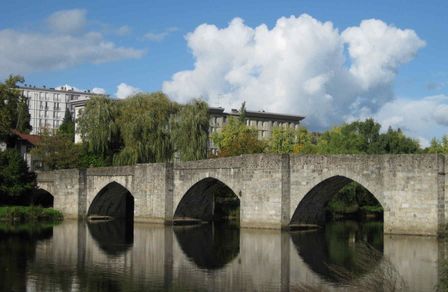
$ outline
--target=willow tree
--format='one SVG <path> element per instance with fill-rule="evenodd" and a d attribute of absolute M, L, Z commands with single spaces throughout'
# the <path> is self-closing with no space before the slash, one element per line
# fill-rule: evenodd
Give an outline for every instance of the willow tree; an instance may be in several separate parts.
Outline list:
<path fill-rule="evenodd" d="M 118 154 L 114 156 L 114 164 L 119 165 L 129 165 L 137 163 L 156 162 L 162 162 L 171 160 L 174 152 L 174 148 L 171 140 L 170 117 L 176 113 L 178 107 L 175 103 L 170 101 L 168 97 L 162 93 L 158 92 L 149 94 L 145 93 L 141 93 L 122 101 L 118 104 L 120 113 L 117 120 L 124 145 L 124 147 Z"/>
<path fill-rule="evenodd" d="M 79 129 L 83 142 L 88 145 L 88 150 L 93 153 L 104 157 L 111 155 L 116 147 L 119 140 L 119 130 L 116 123 L 117 111 L 115 102 L 110 100 L 104 96 L 93 96 L 87 103 L 79 119 Z"/>
<path fill-rule="evenodd" d="M 185 161 L 194 160 L 198 160 L 207 158 L 207 149 L 208 137 L 209 121 L 208 106 L 206 102 L 198 100 L 193 100 L 193 101 L 183 106 L 175 117 L 174 120 L 174 124 L 172 133 L 174 145 L 176 150 L 179 155 L 181 160 Z"/>

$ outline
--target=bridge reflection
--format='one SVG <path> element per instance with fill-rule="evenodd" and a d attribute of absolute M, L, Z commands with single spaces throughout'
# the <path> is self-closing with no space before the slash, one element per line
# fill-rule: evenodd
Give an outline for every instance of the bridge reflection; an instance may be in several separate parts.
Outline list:
<path fill-rule="evenodd" d="M 222 268 L 238 256 L 240 249 L 240 231 L 238 227 L 233 227 L 232 225 L 215 223 L 210 223 L 208 224 L 204 224 L 186 227 L 187 226 L 177 226 L 173 228 L 177 240 L 184 254 L 196 264 L 201 269 L 213 270 Z"/>
<path fill-rule="evenodd" d="M 287 233 L 274 230 L 222 229 L 209 224 L 187 228 L 182 226 L 168 227 L 135 223 L 132 241 L 121 224 L 94 224 L 83 227 L 69 221 L 54 228 L 53 238 L 38 242 L 35 255 L 30 255 L 33 259 L 28 258 L 27 279 L 26 289 L 43 291 L 56 290 L 58 286 L 70 291 L 75 283 L 78 288 L 98 290 L 140 291 L 153 290 L 173 290 L 256 291 L 302 290 L 304 284 L 318 291 L 327 291 L 343 285 L 351 286 L 347 279 L 333 275 L 334 268 L 350 272 L 352 282 L 358 283 L 382 270 L 383 264 L 388 259 L 397 272 L 406 280 L 410 291 L 427 291 L 432 289 L 437 281 L 439 264 L 445 257 L 446 246 L 434 238 L 382 236 L 382 227 L 374 225 L 339 224 L 311 233 Z M 369 266 L 359 265 L 356 259 L 365 243 L 369 244 L 375 252 L 373 258 L 368 259 Z M 78 235 L 79 241 L 73 240 Z"/>
<path fill-rule="evenodd" d="M 351 278 L 355 279 L 372 271 L 381 260 L 383 252 L 383 227 L 381 222 L 372 222 L 361 224 L 355 222 L 347 221 L 345 222 L 336 222 L 328 223 L 323 229 L 305 232 L 291 232 L 291 239 L 297 252 L 310 269 L 327 281 L 338 283 L 346 281 L 346 277 L 342 277 L 341 273 L 349 273 Z M 368 263 L 364 262 L 368 259 Z"/>
<path fill-rule="evenodd" d="M 101 222 L 88 222 L 87 224 L 89 232 L 92 237 L 96 242 L 101 250 L 107 254 L 111 256 L 118 256 L 125 253 L 132 247 L 133 243 L 133 237 L 134 228 L 133 221 L 129 220 L 122 220 L 116 219 L 111 221 Z"/>

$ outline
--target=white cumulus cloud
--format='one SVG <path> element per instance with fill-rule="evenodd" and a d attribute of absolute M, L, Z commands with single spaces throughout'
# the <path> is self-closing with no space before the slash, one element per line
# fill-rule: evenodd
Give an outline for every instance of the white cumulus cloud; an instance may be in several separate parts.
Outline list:
<path fill-rule="evenodd" d="M 137 88 L 132 86 L 125 83 L 120 83 L 117 87 L 116 97 L 120 99 L 124 99 L 128 97 L 136 94 L 140 92 L 141 92 L 141 90 Z"/>
<path fill-rule="evenodd" d="M 396 99 L 385 104 L 373 117 L 382 124 L 384 131 L 390 126 L 393 128 L 401 128 L 406 134 L 419 139 L 422 146 L 428 146 L 430 140 L 434 137 L 440 137 L 448 132 L 448 95 L 438 95 L 423 98 L 418 100 Z"/>
<path fill-rule="evenodd" d="M 85 10 L 72 10 L 68 11 L 60 11 L 55 13 L 48 19 L 55 31 L 46 33 L 42 32 L 24 32 L 13 29 L 6 29 L 0 30 L 0 76 L 7 76 L 10 74 L 26 74 L 31 72 L 48 70 L 61 69 L 87 63 L 104 63 L 124 59 L 139 58 L 146 54 L 144 50 L 127 47 L 121 47 L 112 42 L 105 39 L 101 33 L 97 32 L 81 32 L 84 25 L 85 14 Z M 76 34 L 71 33 L 75 31 L 80 32 Z M 66 24 L 57 24 L 60 22 Z M 66 23 L 62 20 L 66 19 Z"/>
<path fill-rule="evenodd" d="M 213 106 L 221 105 L 227 108 L 238 108 L 245 100 L 249 109 L 272 111 L 306 116 L 306 124 L 316 131 L 341 122 L 351 117 L 375 113 L 385 104 L 392 101 L 394 97 L 392 86 L 400 65 L 410 61 L 425 44 L 413 30 L 394 27 L 379 20 L 365 20 L 358 26 L 348 28 L 341 33 L 331 22 L 321 22 L 306 14 L 297 17 L 281 17 L 271 29 L 263 24 L 253 28 L 246 25 L 242 19 L 234 18 L 227 27 L 221 28 L 208 24 L 202 24 L 185 37 L 195 59 L 194 69 L 175 73 L 170 81 L 163 82 L 163 91 L 180 102 L 184 102 L 192 98 L 203 97 Z"/>
<path fill-rule="evenodd" d="M 83 90 L 76 87 L 72 86 L 68 84 L 63 84 L 65 85 L 61 85 L 54 88 L 57 90 L 65 90 L 69 91 L 74 90 L 72 91 L 82 92 Z"/>
<path fill-rule="evenodd" d="M 54 31 L 64 33 L 75 33 L 81 31 L 85 26 L 87 22 L 86 15 L 87 14 L 86 10 L 80 9 L 74 9 L 70 10 L 63 10 L 55 12 L 47 18 L 47 23 L 50 28 Z"/>
<path fill-rule="evenodd" d="M 13 73 L 18 73 L 22 74 L 36 71 L 52 69 L 61 69 L 85 63 L 101 63 L 130 58 L 140 58 L 145 52 L 137 49 L 122 47 L 118 47 L 113 43 L 106 40 L 98 33 L 89 33 L 81 36 L 61 35 L 52 35 L 25 33 L 7 29 L 5 30 L 0 30 L 0 75 L 7 75 Z"/>
<path fill-rule="evenodd" d="M 96 87 L 95 87 L 90 91 L 95 94 L 104 95 L 106 94 L 106 90 L 102 88 Z"/>

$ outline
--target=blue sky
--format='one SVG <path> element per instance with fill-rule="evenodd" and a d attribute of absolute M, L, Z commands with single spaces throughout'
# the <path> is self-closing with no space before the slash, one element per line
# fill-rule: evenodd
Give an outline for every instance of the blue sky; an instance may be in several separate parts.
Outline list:
<path fill-rule="evenodd" d="M 344 121 L 373 116 L 385 126 L 401 127 L 409 134 L 426 143 L 433 136 L 439 137 L 447 132 L 448 116 L 448 39 L 447 1 L 200 1 L 30 1 L 26 2 L 4 1 L 2 5 L 4 12 L 0 21 L 0 69 L 0 77 L 4 78 L 12 72 L 24 75 L 27 83 L 53 87 L 66 84 L 82 89 L 102 88 L 112 96 L 125 97 L 136 90 L 147 91 L 163 90 L 178 101 L 184 102 L 195 96 L 200 96 L 213 105 L 234 106 L 247 99 L 249 108 L 285 112 L 307 116 L 309 127 L 321 130 Z M 357 53 L 349 50 L 362 40 L 366 41 L 358 49 L 364 52 L 367 45 L 385 53 L 370 59 L 369 55 L 357 59 Z M 232 43 L 236 51 L 261 52 L 261 57 L 245 56 L 232 51 L 232 47 L 225 47 L 227 42 L 247 41 L 242 45 Z M 274 64 L 291 59 L 290 67 L 268 64 L 264 57 L 273 51 Z M 264 34 L 260 28 L 264 23 L 274 46 L 259 40 Z M 272 88 L 264 85 L 270 76 L 279 76 Z M 320 64 L 316 71 L 313 66 L 320 58 L 326 60 L 333 65 Z M 332 62 L 341 55 L 345 58 L 343 67 Z M 372 37 L 379 29 L 388 32 L 387 36 Z M 355 76 L 341 81 L 337 75 L 349 73 Z M 293 50 L 281 49 L 282 41 L 288 46 L 298 46 Z M 331 22 L 330 32 L 324 27 L 326 22 Z M 48 46 L 48 42 L 64 44 L 60 46 Z M 241 18 L 245 22 L 231 22 L 234 18 Z M 361 23 L 373 18 L 380 22 Z M 183 71 L 182 79 L 173 75 Z M 345 87 L 360 87 L 350 92 Z M 310 32 L 299 29 L 309 25 Z M 238 65 L 228 68 L 225 63 Z M 405 38 L 394 42 L 405 33 Z M 354 28 L 351 34 L 346 32 L 350 28 Z M 299 84 L 291 88 L 290 83 Z"/>

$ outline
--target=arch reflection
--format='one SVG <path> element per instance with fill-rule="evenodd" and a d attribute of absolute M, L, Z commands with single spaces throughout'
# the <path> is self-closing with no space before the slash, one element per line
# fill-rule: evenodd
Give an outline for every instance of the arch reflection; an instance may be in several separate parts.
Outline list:
<path fill-rule="evenodd" d="M 240 231 L 238 227 L 226 224 L 212 223 L 207 224 L 190 226 L 176 226 L 173 228 L 177 240 L 184 254 L 196 264 L 199 268 L 211 270 L 220 269 L 229 263 L 238 256 L 240 249 Z"/>
<path fill-rule="evenodd" d="M 303 260 L 310 268 L 313 271 L 325 280 L 335 283 L 341 283 L 347 280 L 340 275 L 349 273 L 353 278 L 357 278 L 370 272 L 379 264 L 382 258 L 383 250 L 383 224 L 379 222 L 358 223 L 353 221 L 344 221 L 340 222 L 333 222 L 326 224 L 325 228 L 319 230 L 304 232 L 291 232 L 291 239 L 298 253 Z"/>
<path fill-rule="evenodd" d="M 132 247 L 133 243 L 133 234 L 134 230 L 133 225 L 133 221 L 127 220 L 120 220 L 116 219 L 109 221 L 96 221 L 87 223 L 89 232 L 92 237 L 96 242 L 101 250 L 107 254 L 113 256 L 118 256 L 128 251 Z"/>

